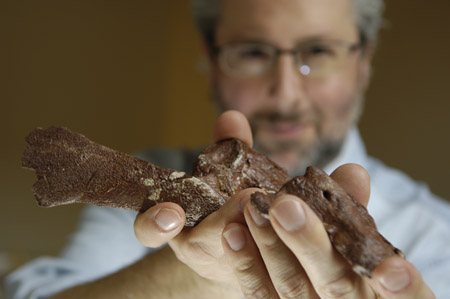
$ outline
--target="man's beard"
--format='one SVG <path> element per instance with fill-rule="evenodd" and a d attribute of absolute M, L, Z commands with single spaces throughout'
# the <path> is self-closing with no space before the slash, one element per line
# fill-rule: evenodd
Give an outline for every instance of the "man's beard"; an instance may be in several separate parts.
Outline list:
<path fill-rule="evenodd" d="M 320 168 L 324 168 L 329 163 L 338 155 L 342 147 L 343 139 L 333 140 L 317 140 L 312 144 L 307 147 L 301 145 L 301 141 L 274 141 L 275 144 L 269 148 L 260 143 L 256 137 L 254 143 L 254 148 L 270 157 L 277 151 L 279 152 L 288 151 L 295 151 L 296 158 L 294 164 L 286 165 L 280 165 L 287 169 L 291 176 L 303 175 L 308 166 L 315 166 Z"/>
<path fill-rule="evenodd" d="M 282 113 L 275 111 L 269 111 L 267 112 L 257 113 L 249 118 L 250 124 L 254 138 L 254 148 L 259 151 L 264 153 L 273 159 L 277 155 L 289 152 L 295 155 L 295 162 L 287 165 L 280 165 L 287 169 L 291 176 L 303 175 L 308 166 L 314 166 L 323 168 L 337 156 L 341 149 L 344 137 L 333 139 L 322 136 L 322 131 L 319 112 L 315 111 L 306 115 L 298 112 Z M 304 140 L 299 139 L 289 140 L 272 139 L 269 143 L 262 142 L 258 135 L 258 128 L 267 125 L 275 125 L 279 122 L 291 122 L 299 124 L 314 124 L 316 132 L 316 139 L 310 144 L 306 144 Z"/>

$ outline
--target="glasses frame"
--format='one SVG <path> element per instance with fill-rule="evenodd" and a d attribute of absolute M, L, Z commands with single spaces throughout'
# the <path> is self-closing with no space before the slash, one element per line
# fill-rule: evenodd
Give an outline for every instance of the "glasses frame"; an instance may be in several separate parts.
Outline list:
<path fill-rule="evenodd" d="M 307 64 L 301 61 L 301 55 L 298 53 L 303 49 L 312 44 L 321 42 L 332 43 L 343 46 L 346 46 L 347 54 L 355 52 L 364 48 L 364 40 L 360 38 L 357 42 L 352 42 L 341 40 L 311 40 L 298 45 L 294 48 L 288 49 L 281 49 L 271 44 L 263 42 L 233 42 L 218 46 L 212 47 L 213 53 L 217 60 L 219 66 L 225 74 L 234 77 L 254 77 L 263 76 L 273 69 L 278 62 L 280 55 L 292 55 L 295 61 L 296 67 L 301 75 L 305 76 L 309 76 L 310 68 Z M 264 71 L 257 75 L 239 73 L 236 70 L 229 66 L 227 59 L 224 55 L 229 48 L 237 46 L 235 45 L 257 45 L 267 47 L 274 51 L 272 61 Z"/>

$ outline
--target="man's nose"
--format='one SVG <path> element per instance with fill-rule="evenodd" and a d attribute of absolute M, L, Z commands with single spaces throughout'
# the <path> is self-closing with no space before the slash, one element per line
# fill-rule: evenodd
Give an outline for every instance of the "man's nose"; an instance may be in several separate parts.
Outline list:
<path fill-rule="evenodd" d="M 282 109 L 289 109 L 304 96 L 304 79 L 303 77 L 297 68 L 294 57 L 288 53 L 283 53 L 278 58 L 277 64 L 274 70 L 271 89 L 271 97 L 278 102 L 277 105 Z"/>

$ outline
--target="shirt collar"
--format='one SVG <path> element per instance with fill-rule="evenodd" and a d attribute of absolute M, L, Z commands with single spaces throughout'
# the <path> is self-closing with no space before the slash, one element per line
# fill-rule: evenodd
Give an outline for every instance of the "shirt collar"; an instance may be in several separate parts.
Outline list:
<path fill-rule="evenodd" d="M 352 127 L 348 132 L 346 136 L 342 147 L 339 153 L 324 169 L 326 173 L 330 174 L 337 168 L 343 164 L 352 163 L 358 164 L 364 167 L 367 167 L 367 153 L 358 129 L 356 127 Z"/>

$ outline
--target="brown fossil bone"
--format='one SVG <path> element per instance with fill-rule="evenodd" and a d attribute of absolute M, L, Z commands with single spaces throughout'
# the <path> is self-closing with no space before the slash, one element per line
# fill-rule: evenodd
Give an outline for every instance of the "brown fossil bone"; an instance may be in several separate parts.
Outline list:
<path fill-rule="evenodd" d="M 365 208 L 348 195 L 342 188 L 322 171 L 316 168 L 309 168 L 304 177 L 297 177 L 291 180 L 287 172 L 262 154 L 248 147 L 240 141 L 233 139 L 221 141 L 206 148 L 198 157 L 194 164 L 192 176 L 180 171 L 163 168 L 123 153 L 118 152 L 93 142 L 82 135 L 61 127 L 51 127 L 47 129 L 37 128 L 26 137 L 28 145 L 22 157 L 22 166 L 35 171 L 38 179 L 32 188 L 39 206 L 48 207 L 74 203 L 90 203 L 101 206 L 116 207 L 142 212 L 159 203 L 167 201 L 178 203 L 186 212 L 186 226 L 194 226 L 207 216 L 221 207 L 227 199 L 243 189 L 251 187 L 261 188 L 266 194 L 257 192 L 250 198 L 261 214 L 266 216 L 271 203 L 277 195 L 284 193 L 296 195 L 303 199 L 321 219 L 334 247 L 350 264 L 356 273 L 369 277 L 377 264 L 387 257 L 402 254 L 379 234 L 373 220 Z"/>
<path fill-rule="evenodd" d="M 292 194 L 302 199 L 314 212 L 322 222 L 335 249 L 351 264 L 354 271 L 363 276 L 370 277 L 373 270 L 381 261 L 388 257 L 396 255 L 403 256 L 402 252 L 385 239 L 377 230 L 374 220 L 368 213 L 366 208 L 349 195 L 345 190 L 322 170 L 315 167 L 308 167 L 304 176 L 299 176 L 290 180 L 275 194 L 266 194 L 259 192 L 252 193 L 251 202 L 262 216 L 268 218 L 268 209 L 272 201 L 281 194 Z"/>
<path fill-rule="evenodd" d="M 277 191 L 289 178 L 287 172 L 263 155 L 249 148 L 237 140 L 226 140 L 210 146 L 199 155 L 194 168 L 194 176 L 179 171 L 163 168 L 123 153 L 111 149 L 93 142 L 82 135 L 61 127 L 51 127 L 47 129 L 37 128 L 25 138 L 28 145 L 22 157 L 22 166 L 35 171 L 38 179 L 32 189 L 39 206 L 50 207 L 73 203 L 90 203 L 101 206 L 118 207 L 141 212 L 158 203 L 169 201 L 181 205 L 186 212 L 186 226 L 193 226 L 205 217 L 220 208 L 228 198 L 243 188 L 257 187 L 267 191 Z M 266 180 L 270 176 L 273 180 Z"/>

